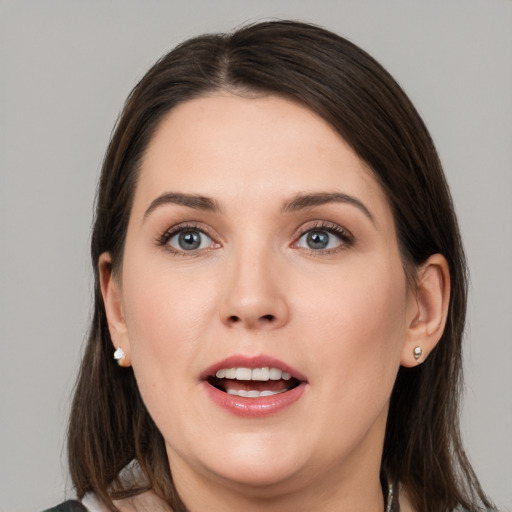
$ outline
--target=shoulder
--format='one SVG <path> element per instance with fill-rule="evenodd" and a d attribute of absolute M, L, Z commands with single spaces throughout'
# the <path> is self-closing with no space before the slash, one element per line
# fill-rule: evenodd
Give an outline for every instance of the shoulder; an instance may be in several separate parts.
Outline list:
<path fill-rule="evenodd" d="M 87 493 L 84 497 L 82 501 L 72 500 L 68 500 L 60 504 L 48 509 L 42 512 L 108 512 L 108 509 L 91 493 Z"/>
<path fill-rule="evenodd" d="M 83 504 L 78 501 L 74 500 L 69 500 L 44 511 L 45 512 L 87 512 L 87 508 Z"/>

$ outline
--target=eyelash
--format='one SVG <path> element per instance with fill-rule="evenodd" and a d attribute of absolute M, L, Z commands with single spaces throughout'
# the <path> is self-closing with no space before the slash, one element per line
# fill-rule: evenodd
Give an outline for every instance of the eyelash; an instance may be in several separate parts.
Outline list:
<path fill-rule="evenodd" d="M 328 249 L 315 249 L 299 248 L 313 255 L 326 254 L 333 254 L 348 248 L 354 245 L 355 240 L 352 234 L 346 229 L 336 224 L 322 221 L 307 226 L 300 229 L 298 234 L 291 246 L 296 247 L 301 238 L 306 234 L 313 231 L 323 231 L 336 236 L 340 239 L 340 245 L 334 248 Z M 205 228 L 194 223 L 187 223 L 174 226 L 163 233 L 156 240 L 157 245 L 163 247 L 173 255 L 195 256 L 205 251 L 212 250 L 212 246 L 204 249 L 185 251 L 181 251 L 169 245 L 169 241 L 175 236 L 185 231 L 197 231 L 208 237 L 219 247 L 221 246 L 208 232 Z"/>

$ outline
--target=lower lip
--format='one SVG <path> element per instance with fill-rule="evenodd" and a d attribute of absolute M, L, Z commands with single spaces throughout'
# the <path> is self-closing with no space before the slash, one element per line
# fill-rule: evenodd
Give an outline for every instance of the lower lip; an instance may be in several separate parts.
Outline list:
<path fill-rule="evenodd" d="M 271 415 L 283 410 L 298 400 L 304 392 L 307 384 L 304 381 L 294 388 L 288 391 L 269 396 L 250 398 L 231 395 L 216 388 L 204 380 L 202 384 L 208 396 L 215 404 L 233 414 L 242 417 L 263 417 Z"/>

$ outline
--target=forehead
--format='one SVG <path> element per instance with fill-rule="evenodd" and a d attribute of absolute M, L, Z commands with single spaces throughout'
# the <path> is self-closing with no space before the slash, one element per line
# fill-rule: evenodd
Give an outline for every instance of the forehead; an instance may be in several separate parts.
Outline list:
<path fill-rule="evenodd" d="M 164 191 L 176 191 L 214 197 L 222 202 L 255 200 L 267 202 L 281 200 L 298 193 L 331 191 L 354 194 L 366 202 L 378 207 L 380 203 L 387 203 L 387 199 L 371 172 L 329 123 L 309 109 L 292 101 L 275 96 L 247 98 L 225 93 L 202 97 L 180 104 L 167 114 L 151 139 L 143 160 L 136 193 L 136 201 L 148 202 Z"/>

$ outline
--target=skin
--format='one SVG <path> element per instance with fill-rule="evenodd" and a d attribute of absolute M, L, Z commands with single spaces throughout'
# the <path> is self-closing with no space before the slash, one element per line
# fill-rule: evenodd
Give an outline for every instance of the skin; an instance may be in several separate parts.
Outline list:
<path fill-rule="evenodd" d="M 190 511 L 327 511 L 382 512 L 384 508 L 379 472 L 389 399 L 399 366 L 421 364 L 442 334 L 449 295 L 449 276 L 444 257 L 435 254 L 418 271 L 417 282 L 411 286 L 406 282 L 390 205 L 372 173 L 328 123 L 300 104 L 273 96 L 250 98 L 221 93 L 183 103 L 168 113 L 151 140 L 143 162 L 129 222 L 122 268 L 111 276 L 108 253 L 99 259 L 103 293 L 113 343 L 127 354 L 123 364 L 132 365 L 146 406 L 164 437 L 171 469 L 178 490 Z M 290 365 L 307 377 L 306 391 L 298 401 L 274 414 L 261 418 L 242 418 L 216 406 L 206 394 L 198 377 L 207 367 L 235 353 L 253 357 L 265 353 Z M 303 209 L 283 212 L 283 207 L 299 194 L 342 193 L 365 205 L 334 201 Z M 221 210 L 215 212 L 167 202 L 148 209 L 155 199 L 168 192 L 201 195 L 212 199 Z M 206 234 L 198 251 L 180 251 L 177 236 L 163 242 L 162 236 L 171 228 L 183 223 Z M 339 226 L 349 237 L 328 233 L 330 250 L 309 248 L 305 233 L 314 229 L 328 230 Z M 413 357 L 414 346 L 422 346 L 423 354 L 418 362 Z"/>

